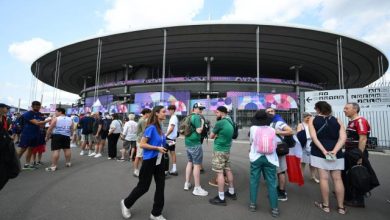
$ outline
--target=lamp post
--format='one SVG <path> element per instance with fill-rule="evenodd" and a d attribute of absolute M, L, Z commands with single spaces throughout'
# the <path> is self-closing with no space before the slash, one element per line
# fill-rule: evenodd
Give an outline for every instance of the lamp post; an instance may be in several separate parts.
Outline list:
<path fill-rule="evenodd" d="M 304 66 L 302 65 L 294 65 L 289 68 L 291 70 L 295 70 L 295 89 L 297 97 L 298 103 L 298 107 L 301 103 L 300 101 L 299 80 L 299 70 Z M 297 118 L 299 122 L 301 119 L 301 109 L 303 108 L 299 108 L 298 114 Z"/>
<path fill-rule="evenodd" d="M 124 93 L 127 94 L 128 90 L 127 83 L 128 79 L 129 69 L 132 69 L 133 67 L 132 65 L 128 64 L 125 64 L 121 65 L 125 68 L 125 72 L 124 79 L 125 83 L 124 88 Z M 125 103 L 127 101 L 127 97 L 125 95 L 124 99 Z"/>
<path fill-rule="evenodd" d="M 211 62 L 215 61 L 214 60 L 214 57 L 212 56 L 208 57 L 204 57 L 204 61 L 207 63 L 207 85 L 206 89 L 209 94 L 210 90 L 211 74 Z M 210 99 L 210 95 L 208 94 L 207 95 L 207 99 Z"/>

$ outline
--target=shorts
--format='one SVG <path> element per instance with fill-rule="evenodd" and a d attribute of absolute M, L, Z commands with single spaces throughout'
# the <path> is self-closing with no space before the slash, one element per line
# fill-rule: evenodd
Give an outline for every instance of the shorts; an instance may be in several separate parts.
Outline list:
<path fill-rule="evenodd" d="M 198 146 L 190 147 L 186 146 L 187 150 L 186 149 L 188 161 L 194 164 L 198 165 L 202 164 L 203 158 L 203 152 L 202 145 L 196 145 Z"/>
<path fill-rule="evenodd" d="M 35 146 L 32 150 L 32 153 L 43 153 L 47 150 L 45 150 L 45 145 L 40 145 L 36 147 Z"/>
<path fill-rule="evenodd" d="M 82 133 L 82 129 L 77 129 L 76 135 L 80 137 L 81 137 Z"/>
<path fill-rule="evenodd" d="M 82 134 L 81 137 L 81 141 L 84 142 L 89 142 L 87 143 L 92 144 L 93 140 L 93 135 L 91 134 Z"/>
<path fill-rule="evenodd" d="M 101 131 L 100 135 L 101 139 L 102 140 L 106 140 L 109 132 L 107 131 Z"/>
<path fill-rule="evenodd" d="M 175 151 L 175 146 L 176 148 L 175 144 L 171 145 L 168 145 L 168 143 L 166 143 L 166 149 L 169 151 Z M 167 138 L 167 140 L 166 138 L 167 142 L 172 141 L 176 142 L 176 140 Z"/>
<path fill-rule="evenodd" d="M 277 167 L 277 172 L 278 174 L 287 171 L 287 169 L 286 156 L 284 155 L 285 156 L 280 156 L 278 157 L 279 163 L 279 167 Z"/>
<path fill-rule="evenodd" d="M 22 134 L 20 140 L 19 147 L 22 148 L 33 147 L 37 147 L 39 145 L 39 141 L 40 135 L 32 136 L 27 136 Z"/>
<path fill-rule="evenodd" d="M 70 149 L 70 138 L 71 137 L 58 134 L 53 134 L 52 137 L 51 146 L 51 150 L 53 151 L 63 149 Z"/>
<path fill-rule="evenodd" d="M 143 148 L 140 147 L 140 143 L 138 142 L 136 142 L 137 152 L 136 150 L 137 154 L 136 152 L 136 157 L 141 158 L 143 157 Z"/>
<path fill-rule="evenodd" d="M 130 141 L 124 140 L 123 143 L 123 148 L 127 150 L 134 148 L 136 148 L 136 141 Z"/>
<path fill-rule="evenodd" d="M 212 170 L 219 173 L 219 172 L 223 172 L 225 170 L 230 170 L 230 158 L 229 160 L 230 153 L 228 152 L 213 152 L 212 165 Z"/>

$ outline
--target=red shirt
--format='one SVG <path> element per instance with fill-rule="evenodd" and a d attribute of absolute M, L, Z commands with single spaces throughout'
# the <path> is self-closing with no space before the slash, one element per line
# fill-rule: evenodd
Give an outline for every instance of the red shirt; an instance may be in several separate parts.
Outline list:
<path fill-rule="evenodd" d="M 359 135 L 367 135 L 367 137 L 369 137 L 370 131 L 370 126 L 368 122 L 365 118 L 361 117 L 356 118 L 356 119 L 349 121 L 348 125 L 346 129 L 347 136 L 347 140 L 345 144 L 348 147 L 358 147 L 359 143 Z"/>

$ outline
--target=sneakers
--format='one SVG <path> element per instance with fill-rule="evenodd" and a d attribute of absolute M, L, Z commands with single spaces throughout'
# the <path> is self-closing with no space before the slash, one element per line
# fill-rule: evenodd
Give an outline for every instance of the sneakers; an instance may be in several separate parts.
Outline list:
<path fill-rule="evenodd" d="M 192 187 L 191 183 L 187 182 L 189 183 L 186 182 L 184 185 L 184 189 L 185 191 L 189 191 Z"/>
<path fill-rule="evenodd" d="M 126 160 L 123 158 L 121 158 L 116 160 L 119 162 L 124 162 Z"/>
<path fill-rule="evenodd" d="M 209 202 L 214 205 L 225 206 L 226 206 L 226 201 L 225 199 L 223 200 L 220 199 L 218 195 L 217 196 L 211 199 L 209 199 Z"/>
<path fill-rule="evenodd" d="M 130 209 L 127 208 L 124 203 L 124 202 L 123 198 L 120 203 L 121 209 L 122 214 L 123 218 L 128 219 L 131 217 Z"/>
<path fill-rule="evenodd" d="M 106 159 L 110 160 L 113 158 L 109 157 Z"/>
<path fill-rule="evenodd" d="M 176 176 L 178 176 L 178 172 L 176 171 L 169 171 L 169 175 Z"/>
<path fill-rule="evenodd" d="M 94 151 L 90 150 L 88 152 L 88 156 L 94 153 Z"/>
<path fill-rule="evenodd" d="M 45 171 L 49 172 L 53 172 L 57 170 L 57 168 L 52 166 L 53 167 L 49 167 L 45 168 Z"/>
<path fill-rule="evenodd" d="M 133 175 L 133 176 L 138 177 L 139 177 L 139 170 L 134 170 Z"/>
<path fill-rule="evenodd" d="M 69 163 L 66 163 L 66 167 L 71 167 L 72 166 L 71 162 L 67 162 Z"/>
<path fill-rule="evenodd" d="M 86 154 L 83 150 L 80 152 L 80 156 L 82 156 Z"/>
<path fill-rule="evenodd" d="M 281 190 L 277 189 L 278 193 L 278 200 L 281 201 L 287 201 L 288 200 L 287 193 L 283 190 Z"/>
<path fill-rule="evenodd" d="M 87 155 L 90 157 L 92 157 L 96 155 L 96 154 L 97 153 L 93 152 Z"/>
<path fill-rule="evenodd" d="M 207 196 L 208 194 L 208 192 L 203 189 L 199 186 L 200 187 L 195 187 L 192 193 L 193 195 L 198 196 Z"/>
<path fill-rule="evenodd" d="M 275 218 L 278 217 L 280 213 L 279 214 L 279 209 L 277 208 L 272 208 L 271 211 L 272 218 L 273 217 Z"/>
<path fill-rule="evenodd" d="M 72 148 L 76 148 L 78 146 L 74 143 L 71 143 L 70 147 Z"/>
<path fill-rule="evenodd" d="M 150 216 L 150 220 L 166 220 L 166 218 L 165 217 L 161 215 L 157 216 L 155 216 L 151 214 Z"/>
<path fill-rule="evenodd" d="M 99 158 L 103 156 L 101 155 L 103 154 L 99 153 L 95 155 L 94 158 Z"/>
<path fill-rule="evenodd" d="M 251 203 L 250 202 L 249 208 L 248 206 L 249 211 L 254 212 L 256 212 L 256 208 L 257 210 L 256 205 L 257 204 Z"/>
<path fill-rule="evenodd" d="M 228 189 L 225 193 L 225 195 L 228 199 L 229 198 L 233 200 L 237 200 L 237 193 L 231 194 Z"/>
<path fill-rule="evenodd" d="M 34 165 L 30 164 L 25 164 L 22 169 L 23 170 L 33 170 L 37 169 Z"/>

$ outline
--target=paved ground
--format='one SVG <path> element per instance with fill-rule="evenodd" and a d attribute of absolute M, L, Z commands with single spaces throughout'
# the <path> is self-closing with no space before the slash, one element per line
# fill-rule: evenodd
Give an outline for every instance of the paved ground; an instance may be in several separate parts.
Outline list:
<path fill-rule="evenodd" d="M 73 148 L 73 166 L 65 169 L 62 158 L 58 171 L 51 173 L 46 173 L 43 168 L 35 171 L 23 171 L 18 178 L 10 181 L 0 192 L 0 220 L 29 220 L 46 219 L 67 220 L 92 219 L 96 220 L 105 219 L 122 219 L 119 206 L 120 199 L 126 196 L 138 181 L 131 174 L 131 166 L 129 162 L 122 163 L 102 158 L 97 159 L 78 156 L 79 150 Z M 179 177 L 170 177 L 166 182 L 164 216 L 169 220 L 212 219 L 272 219 L 268 211 L 269 207 L 266 197 L 265 187 L 262 183 L 258 201 L 259 207 L 256 213 L 249 212 L 247 208 L 249 195 L 248 183 L 249 177 L 248 147 L 246 143 L 235 143 L 232 150 L 232 165 L 234 170 L 238 197 L 238 201 L 228 201 L 228 207 L 217 207 L 209 204 L 208 199 L 216 195 L 216 188 L 208 185 L 208 180 L 214 175 L 210 169 L 211 147 L 204 147 L 205 151 L 204 165 L 207 173 L 201 175 L 202 186 L 211 193 L 208 197 L 195 197 L 189 192 L 183 191 L 184 175 L 184 169 L 186 160 L 182 140 L 178 140 L 178 157 Z M 390 198 L 390 173 L 388 169 L 390 162 L 390 157 L 382 154 L 371 155 L 371 160 L 382 185 L 372 192 L 372 197 L 367 200 L 366 209 L 349 208 L 347 216 L 341 216 L 335 212 L 335 198 L 331 198 L 332 213 L 326 214 L 314 207 L 313 202 L 320 199 L 319 185 L 309 181 L 302 187 L 290 184 L 288 188 L 289 201 L 280 203 L 281 215 L 279 219 L 297 220 L 308 219 L 373 219 L 378 220 L 390 218 L 390 204 L 386 200 Z M 152 205 L 154 188 L 153 182 L 150 191 L 138 200 L 132 209 L 133 219 L 148 219 Z M 49 152 L 45 154 L 45 161 L 48 161 Z"/>

